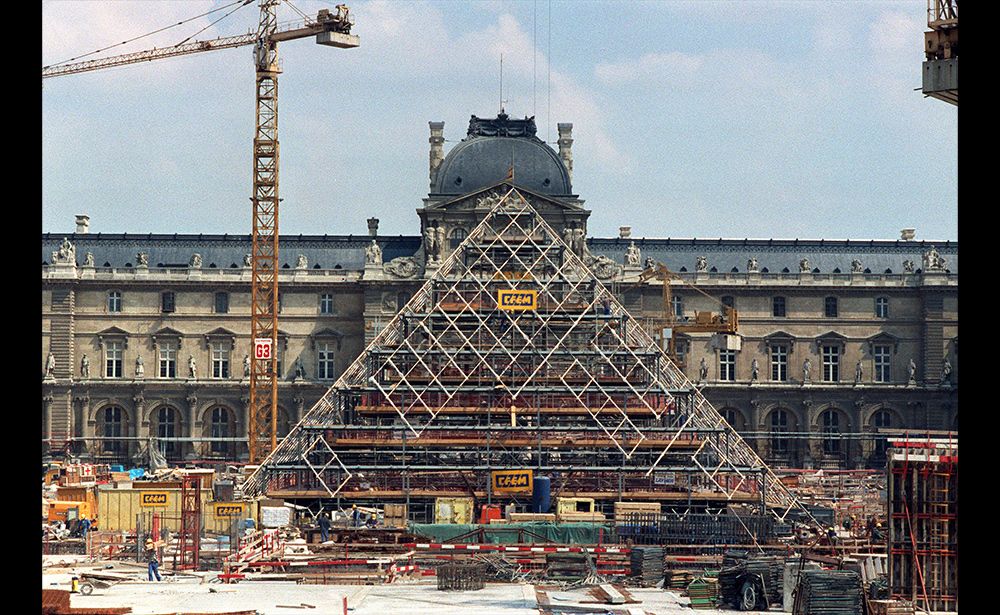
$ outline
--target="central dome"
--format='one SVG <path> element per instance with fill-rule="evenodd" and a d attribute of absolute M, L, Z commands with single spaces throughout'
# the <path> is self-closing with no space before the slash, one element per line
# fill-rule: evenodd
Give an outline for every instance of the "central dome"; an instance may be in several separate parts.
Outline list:
<path fill-rule="evenodd" d="M 558 154 L 535 135 L 536 127 L 533 117 L 521 120 L 511 119 L 502 111 L 494 120 L 471 117 L 467 137 L 450 151 L 438 168 L 432 188 L 432 194 L 453 195 L 467 194 L 498 183 L 508 178 L 509 171 L 513 167 L 515 185 L 534 192 L 556 196 L 568 196 L 572 194 L 569 174 Z"/>

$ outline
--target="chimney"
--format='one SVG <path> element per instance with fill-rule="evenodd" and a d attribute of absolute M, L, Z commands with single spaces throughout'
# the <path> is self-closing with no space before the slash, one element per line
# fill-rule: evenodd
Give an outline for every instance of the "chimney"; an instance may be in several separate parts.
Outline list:
<path fill-rule="evenodd" d="M 378 232 L 379 220 L 378 218 L 373 217 L 368 219 L 367 218 L 368 230 L 370 237 L 376 237 Z"/>
<path fill-rule="evenodd" d="M 444 135 L 443 137 L 444 122 L 434 122 L 429 122 L 430 132 L 429 177 L 431 182 L 435 181 L 436 173 L 444 158 L 443 151 Z"/>
<path fill-rule="evenodd" d="M 619 230 L 619 237 L 622 239 L 629 239 L 631 236 L 631 226 L 621 226 Z"/>
<path fill-rule="evenodd" d="M 571 182 L 572 180 L 573 164 L 573 160 L 571 148 L 573 143 L 572 134 L 573 123 L 558 123 L 557 126 L 559 137 L 558 141 L 559 149 L 559 155 L 567 169 L 569 176 Z"/>
<path fill-rule="evenodd" d="M 80 214 L 75 216 L 76 226 L 76 234 L 85 234 L 89 233 L 89 216 Z"/>
<path fill-rule="evenodd" d="M 900 239 L 904 241 L 910 241 L 915 239 L 915 229 L 911 228 L 905 228 L 900 231 Z"/>

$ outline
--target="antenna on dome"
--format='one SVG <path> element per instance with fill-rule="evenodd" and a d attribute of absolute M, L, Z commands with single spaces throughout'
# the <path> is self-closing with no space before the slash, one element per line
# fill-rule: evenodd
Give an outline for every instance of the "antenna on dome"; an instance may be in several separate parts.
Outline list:
<path fill-rule="evenodd" d="M 500 58 L 500 113 L 503 114 L 504 112 L 503 89 L 503 54 L 501 51 Z"/>

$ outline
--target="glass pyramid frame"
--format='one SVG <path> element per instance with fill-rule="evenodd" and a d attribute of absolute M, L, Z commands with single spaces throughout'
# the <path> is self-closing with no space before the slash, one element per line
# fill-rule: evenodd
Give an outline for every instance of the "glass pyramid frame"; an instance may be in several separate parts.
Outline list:
<path fill-rule="evenodd" d="M 577 488 L 575 493 L 616 492 L 619 499 L 642 493 L 649 499 L 742 503 L 768 510 L 782 519 L 793 509 L 805 509 L 663 351 L 661 347 L 586 264 L 594 261 L 582 243 L 566 242 L 520 191 L 505 181 L 494 188 L 500 198 L 483 219 L 429 277 L 425 283 L 252 474 L 244 485 L 245 497 L 286 490 L 323 498 L 359 496 L 350 485 L 363 482 L 386 497 L 414 492 L 414 479 L 433 490 L 459 489 L 488 491 L 490 471 L 527 468 L 552 477 L 556 490 Z"/>

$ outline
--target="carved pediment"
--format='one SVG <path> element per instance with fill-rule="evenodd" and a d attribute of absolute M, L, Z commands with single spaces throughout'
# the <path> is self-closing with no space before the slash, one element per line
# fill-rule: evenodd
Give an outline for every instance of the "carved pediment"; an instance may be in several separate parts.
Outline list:
<path fill-rule="evenodd" d="M 456 197 L 452 199 L 427 206 L 426 210 L 443 211 L 467 211 L 478 210 L 489 211 L 495 203 L 515 185 L 509 179 L 474 192 Z M 534 207 L 543 213 L 546 209 L 553 209 L 575 211 L 583 211 L 582 207 L 575 203 L 570 203 L 544 195 L 533 192 L 522 187 L 517 187 L 518 192 Z"/>
<path fill-rule="evenodd" d="M 867 341 L 870 351 L 877 345 L 887 345 L 892 346 L 894 354 L 898 350 L 899 338 L 887 332 L 881 332 L 868 338 Z"/>

